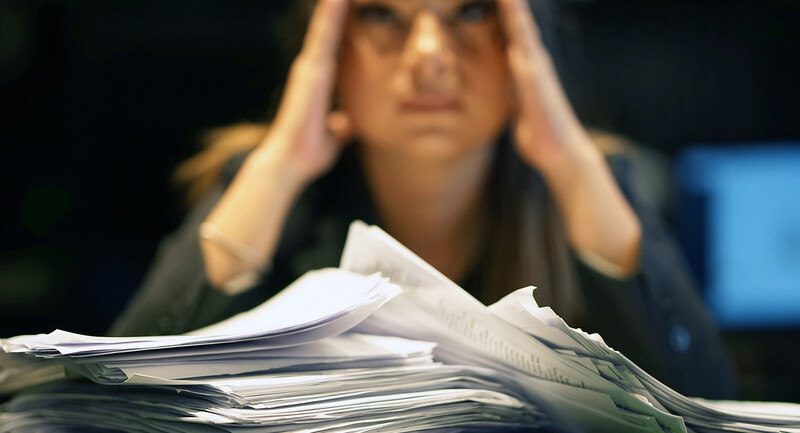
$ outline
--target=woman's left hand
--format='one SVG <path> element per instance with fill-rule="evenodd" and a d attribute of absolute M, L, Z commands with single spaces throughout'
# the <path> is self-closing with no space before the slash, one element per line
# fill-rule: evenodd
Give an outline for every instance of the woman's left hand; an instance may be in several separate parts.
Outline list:
<path fill-rule="evenodd" d="M 541 41 L 539 31 L 526 0 L 497 0 L 500 18 L 505 31 L 507 46 L 507 54 L 513 87 L 516 95 L 516 106 L 511 125 L 518 151 L 523 160 L 547 177 L 549 173 L 556 171 L 565 176 L 564 170 L 571 171 L 578 169 L 573 159 L 582 157 L 584 152 L 597 152 L 574 112 L 564 92 L 549 54 Z"/>
<path fill-rule="evenodd" d="M 500 18 L 506 37 L 508 62 L 516 97 L 516 105 L 511 126 L 518 153 L 523 160 L 542 174 L 562 214 L 570 243 L 577 252 L 595 263 L 602 263 L 609 273 L 619 277 L 631 276 L 638 265 L 641 236 L 640 222 L 620 190 L 600 151 L 593 143 L 574 112 L 563 90 L 549 54 L 543 45 L 531 11 L 526 0 L 497 0 Z"/>

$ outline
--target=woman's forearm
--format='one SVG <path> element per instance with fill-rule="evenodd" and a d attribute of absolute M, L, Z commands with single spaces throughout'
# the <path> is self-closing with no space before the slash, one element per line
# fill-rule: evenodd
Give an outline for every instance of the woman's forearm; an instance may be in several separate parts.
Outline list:
<path fill-rule="evenodd" d="M 568 238 L 573 248 L 591 264 L 616 277 L 627 277 L 637 270 L 642 233 L 640 221 L 618 186 L 601 152 L 591 143 L 587 135 L 580 135 L 581 144 L 576 146 L 567 146 L 569 150 L 559 162 L 550 165 L 542 172 L 555 199 L 564 220 Z"/>
<path fill-rule="evenodd" d="M 220 239 L 202 236 L 200 241 L 207 275 L 213 286 L 224 291 L 225 283 L 235 276 L 267 267 L 271 261 L 282 233 L 286 218 L 296 199 L 302 191 L 306 182 L 293 172 L 288 161 L 288 151 L 283 143 L 274 143 L 277 137 L 269 137 L 249 155 L 230 185 L 204 222 L 218 232 Z M 244 257 L 231 247 L 232 243 L 247 249 L 253 253 Z"/>

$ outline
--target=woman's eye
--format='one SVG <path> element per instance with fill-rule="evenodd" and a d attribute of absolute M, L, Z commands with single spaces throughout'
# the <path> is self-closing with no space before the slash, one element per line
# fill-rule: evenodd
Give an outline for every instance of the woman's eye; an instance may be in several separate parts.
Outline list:
<path fill-rule="evenodd" d="M 393 24 L 399 19 L 394 12 L 389 8 L 385 6 L 377 4 L 367 5 L 362 6 L 357 9 L 357 15 L 361 21 L 376 24 Z"/>
<path fill-rule="evenodd" d="M 494 1 L 482 0 L 472 1 L 463 4 L 458 11 L 458 19 L 469 22 L 481 22 L 487 19 L 496 12 L 496 4 Z"/>

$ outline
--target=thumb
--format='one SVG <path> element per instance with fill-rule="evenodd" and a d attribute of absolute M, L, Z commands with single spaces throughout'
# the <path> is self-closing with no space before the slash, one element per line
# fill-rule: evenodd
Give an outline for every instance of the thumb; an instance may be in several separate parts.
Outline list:
<path fill-rule="evenodd" d="M 340 145 L 344 144 L 352 139 L 354 135 L 354 128 L 353 123 L 350 117 L 346 112 L 339 110 L 328 113 L 326 124 L 329 132 L 335 142 Z"/>

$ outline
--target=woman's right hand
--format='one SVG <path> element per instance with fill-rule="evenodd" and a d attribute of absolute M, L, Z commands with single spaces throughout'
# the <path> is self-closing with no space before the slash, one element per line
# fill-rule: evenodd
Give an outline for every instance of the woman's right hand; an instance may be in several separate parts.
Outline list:
<path fill-rule="evenodd" d="M 351 135 L 351 124 L 344 112 L 331 112 L 331 99 L 335 82 L 338 49 L 341 41 L 349 0 L 320 0 L 315 8 L 302 50 L 292 65 L 278 112 L 263 142 L 249 154 L 231 183 L 204 222 L 205 234 L 201 233 L 201 243 L 206 273 L 212 285 L 222 291 L 232 295 L 248 287 L 237 282 L 247 280 L 238 277 L 252 275 L 253 271 L 266 269 L 272 259 L 283 231 L 286 219 L 296 199 L 307 185 L 330 168 L 338 157 L 342 145 Z"/>
<path fill-rule="evenodd" d="M 337 58 L 350 0 L 321 0 L 315 7 L 300 53 L 292 64 L 278 111 L 267 136 L 259 149 L 270 153 L 277 152 L 286 163 L 283 167 L 299 184 L 304 185 L 327 171 L 337 159 L 343 144 L 351 138 L 352 128 L 348 117 L 343 111 L 332 111 L 331 101 L 336 79 Z"/>

